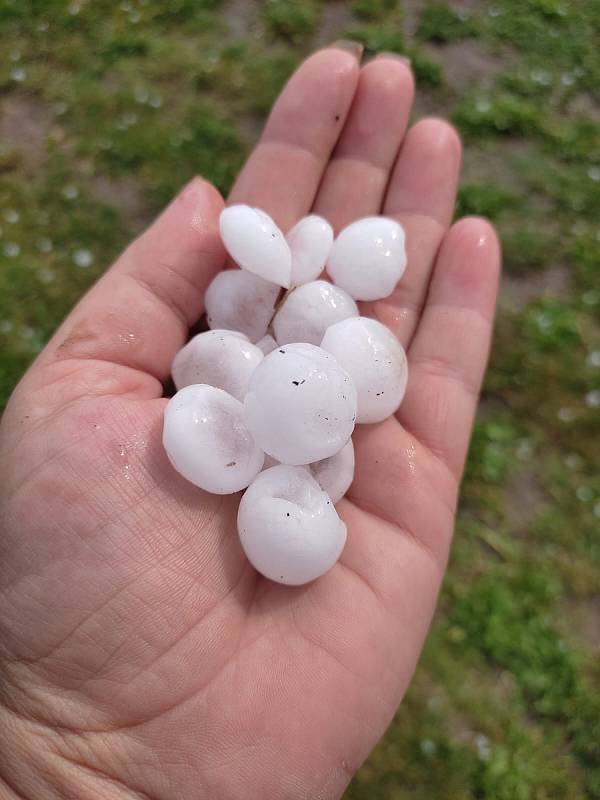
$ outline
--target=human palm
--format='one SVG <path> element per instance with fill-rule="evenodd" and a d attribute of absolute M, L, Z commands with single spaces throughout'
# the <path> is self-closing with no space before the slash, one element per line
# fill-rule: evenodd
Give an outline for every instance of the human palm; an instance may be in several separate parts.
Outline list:
<path fill-rule="evenodd" d="M 354 484 L 337 509 L 349 528 L 342 561 L 315 583 L 293 589 L 262 579 L 244 558 L 236 535 L 237 496 L 214 497 L 186 483 L 172 469 L 161 447 L 164 381 L 172 358 L 201 312 L 204 289 L 225 258 L 218 236 L 219 194 L 201 179 L 194 179 L 147 232 L 134 242 L 70 315 L 14 393 L 3 420 L 0 459 L 0 591 L 0 778 L 9 796 L 236 800 L 240 798 L 336 798 L 386 728 L 410 680 L 433 612 L 451 538 L 456 495 L 488 348 L 500 258 L 494 233 L 484 220 L 464 219 L 450 228 L 460 157 L 457 135 L 441 120 L 423 120 L 404 134 L 412 98 L 412 77 L 405 62 L 385 56 L 360 69 L 353 54 L 328 47 L 301 65 L 277 102 L 258 145 L 237 181 L 229 199 L 262 207 L 285 229 L 311 209 L 329 219 L 336 229 L 361 216 L 382 213 L 398 218 L 407 232 L 408 268 L 393 296 L 363 308 L 393 329 L 408 350 L 410 375 L 406 399 L 395 418 L 355 429 L 356 469 Z"/>

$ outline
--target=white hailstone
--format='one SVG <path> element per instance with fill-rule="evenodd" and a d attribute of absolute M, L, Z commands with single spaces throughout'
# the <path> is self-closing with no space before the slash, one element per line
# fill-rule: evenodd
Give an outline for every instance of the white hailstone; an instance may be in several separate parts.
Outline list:
<path fill-rule="evenodd" d="M 352 440 L 350 440 L 339 452 L 328 458 L 309 465 L 310 472 L 320 486 L 329 496 L 334 504 L 338 503 L 348 490 L 352 482 L 354 475 L 355 458 Z"/>
<path fill-rule="evenodd" d="M 175 356 L 171 370 L 174 383 L 178 390 L 192 384 L 207 384 L 224 390 L 240 401 L 244 399 L 252 372 L 263 359 L 264 354 L 257 346 L 250 343 L 245 335 L 238 332 L 223 330 L 212 330 L 196 335 Z"/>
<path fill-rule="evenodd" d="M 264 576 L 274 581 L 289 585 L 302 585 L 319 577 L 329 570 L 339 558 L 346 542 L 346 526 L 339 518 L 331 500 L 305 468 L 281 465 L 263 471 L 248 488 L 241 499 L 238 514 L 238 530 L 242 546 L 250 562 Z"/>
<path fill-rule="evenodd" d="M 262 351 L 264 355 L 268 354 L 278 347 L 277 343 L 273 337 L 269 333 L 262 338 L 255 344 Z"/>
<path fill-rule="evenodd" d="M 298 286 L 317 279 L 325 267 L 325 264 L 333 243 L 333 231 L 331 225 L 322 217 L 315 215 L 310 215 L 299 220 L 286 235 L 286 239 L 290 248 L 292 261 L 291 272 L 291 286 Z"/>
<path fill-rule="evenodd" d="M 354 428 L 356 412 L 356 390 L 349 376 L 329 353 L 314 345 L 297 343 L 283 346 L 266 356 L 253 373 L 244 403 L 247 424 L 256 441 L 264 451 L 284 464 L 303 465 L 332 456 L 346 444 Z"/>
<path fill-rule="evenodd" d="M 281 345 L 293 342 L 306 342 L 319 345 L 327 328 L 334 323 L 347 318 L 360 316 L 357 305 L 348 293 L 325 280 L 316 280 L 298 287 L 288 294 L 273 320 L 273 328 L 277 342 Z"/>
<path fill-rule="evenodd" d="M 205 306 L 208 324 L 211 329 L 226 329 L 243 332 L 253 343 L 265 336 L 269 324 L 274 313 L 274 309 L 280 290 L 276 285 L 243 270 L 231 269 L 218 273 L 208 287 L 205 296 Z"/>
<path fill-rule="evenodd" d="M 335 284 L 342 287 L 357 300 L 371 301 L 389 296 L 402 276 L 406 265 L 405 236 L 402 226 L 394 220 L 379 216 L 360 219 L 343 229 L 337 237 L 332 247 L 327 264 L 327 272 Z"/>
<path fill-rule="evenodd" d="M 229 206 L 222 211 L 220 217 L 220 232 L 224 246 L 235 261 L 244 269 L 280 286 L 289 288 L 291 275 L 291 252 L 284 235 L 274 222 L 264 211 L 243 204 Z"/>
<path fill-rule="evenodd" d="M 163 434 L 163 445 L 174 468 L 187 480 L 205 490 L 215 494 L 229 494 L 245 489 L 262 469 L 264 455 L 249 432 L 244 420 L 243 406 L 240 402 L 222 390 L 211 386 L 199 384 L 188 386 L 178 392 L 170 399 L 165 410 Z"/>
<path fill-rule="evenodd" d="M 327 330 L 321 344 L 322 348 L 331 353 L 340 364 L 351 376 L 357 391 L 358 404 L 357 423 L 372 423 L 382 421 L 394 413 L 400 404 L 405 392 L 408 375 L 406 355 L 402 346 L 390 330 L 376 320 L 364 317 L 359 317 L 334 324 Z"/>

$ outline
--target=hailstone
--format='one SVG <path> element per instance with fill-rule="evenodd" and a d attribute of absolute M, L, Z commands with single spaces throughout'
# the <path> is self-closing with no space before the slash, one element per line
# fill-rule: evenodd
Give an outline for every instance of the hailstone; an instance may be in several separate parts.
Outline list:
<path fill-rule="evenodd" d="M 290 248 L 285 237 L 270 216 L 261 210 L 244 204 L 226 207 L 220 214 L 220 232 L 224 246 L 236 262 L 244 269 L 282 287 L 290 288 L 292 258 Z"/>
<path fill-rule="evenodd" d="M 278 345 L 274 338 L 270 334 L 266 334 L 263 338 L 256 342 L 256 346 L 266 355 L 276 349 Z"/>
<path fill-rule="evenodd" d="M 273 320 L 273 329 L 278 343 L 303 342 L 319 345 L 327 328 L 334 323 L 350 317 L 358 317 L 359 313 L 356 303 L 348 293 L 325 280 L 316 280 L 300 286 L 289 293 L 277 312 Z"/>
<path fill-rule="evenodd" d="M 246 336 L 237 332 L 225 330 L 212 330 L 195 335 L 176 355 L 172 365 L 172 375 L 175 385 L 178 390 L 192 384 L 207 384 L 224 390 L 240 401 L 244 399 L 251 374 L 265 356 L 259 347 L 249 342 Z"/>
<path fill-rule="evenodd" d="M 357 423 L 372 423 L 382 421 L 394 413 L 400 405 L 406 389 L 408 374 L 406 354 L 401 344 L 391 331 L 376 320 L 364 317 L 360 317 L 341 321 L 329 327 L 324 335 L 321 345 L 323 349 L 331 353 L 352 378 L 357 390 Z"/>
<path fill-rule="evenodd" d="M 264 337 L 274 313 L 274 307 L 280 292 L 279 287 L 244 270 L 232 269 L 218 273 L 208 287 L 205 296 L 205 306 L 208 324 L 211 329 L 225 329 L 242 332 L 254 343 Z"/>
<path fill-rule="evenodd" d="M 339 518 L 332 501 L 305 468 L 281 465 L 263 471 L 248 488 L 241 499 L 238 514 L 238 528 L 241 544 L 249 560 L 260 573 L 274 581 L 289 585 L 302 585 L 317 578 L 329 570 L 339 558 L 346 542 L 346 526 Z"/>
<path fill-rule="evenodd" d="M 267 453 L 284 464 L 301 465 L 327 458 L 342 448 L 350 437 L 354 428 L 356 413 L 356 391 L 350 377 L 331 355 L 320 348 L 310 344 L 297 343 L 283 346 L 266 356 L 253 373 L 244 404 L 247 425 L 259 446 Z"/>
<path fill-rule="evenodd" d="M 286 238 L 291 251 L 292 264 L 291 271 L 291 286 L 298 286 L 317 279 L 323 270 L 333 242 L 333 231 L 331 225 L 322 217 L 315 215 L 310 215 L 299 220 L 293 228 L 287 233 Z"/>
<path fill-rule="evenodd" d="M 245 424 L 242 404 L 222 389 L 202 384 L 184 387 L 170 399 L 165 409 L 163 435 L 163 445 L 174 468 L 187 480 L 205 490 L 215 494 L 229 494 L 244 489 L 262 469 L 264 454 L 256 443 Z"/>
<path fill-rule="evenodd" d="M 329 496 L 334 504 L 338 503 L 348 490 L 353 480 L 355 461 L 353 444 L 351 438 L 340 451 L 328 458 L 309 465 L 310 472 L 320 486 Z"/>
<path fill-rule="evenodd" d="M 392 219 L 376 216 L 358 220 L 344 228 L 337 237 L 331 249 L 327 263 L 327 272 L 335 284 L 342 287 L 356 300 L 371 301 L 390 296 L 406 267 L 405 236 L 402 226 Z"/>

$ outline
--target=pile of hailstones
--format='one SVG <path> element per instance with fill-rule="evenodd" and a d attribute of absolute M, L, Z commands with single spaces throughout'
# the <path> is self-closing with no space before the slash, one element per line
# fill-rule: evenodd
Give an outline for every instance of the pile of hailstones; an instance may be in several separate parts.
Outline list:
<path fill-rule="evenodd" d="M 408 378 L 405 351 L 392 333 L 376 320 L 360 315 L 356 302 L 382 299 L 392 293 L 406 266 L 404 231 L 398 223 L 383 217 L 366 217 L 344 228 L 335 240 L 327 221 L 313 214 L 300 220 L 285 236 L 265 212 L 245 205 L 234 205 L 221 212 L 220 231 L 225 248 L 241 268 L 226 270 L 216 276 L 206 292 L 205 305 L 209 330 L 192 338 L 175 357 L 171 370 L 177 392 L 165 408 L 163 443 L 173 467 L 188 481 L 213 494 L 230 494 L 246 489 L 238 509 L 238 530 L 242 546 L 250 562 L 263 575 L 282 584 L 301 585 L 327 572 L 339 558 L 346 540 L 346 527 L 333 507 L 349 489 L 354 474 L 354 454 L 351 436 L 356 423 L 376 423 L 394 414 L 402 399 Z M 319 279 L 324 267 L 333 282 Z"/>

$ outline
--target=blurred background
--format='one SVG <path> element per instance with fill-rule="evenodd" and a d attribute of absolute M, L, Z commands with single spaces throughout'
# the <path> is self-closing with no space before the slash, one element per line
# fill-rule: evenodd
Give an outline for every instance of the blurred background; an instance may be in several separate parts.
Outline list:
<path fill-rule="evenodd" d="M 226 193 L 284 80 L 307 52 L 340 37 L 362 40 L 368 56 L 384 49 L 410 56 L 419 88 L 415 116 L 433 113 L 451 118 L 465 139 L 463 181 L 457 213 L 487 214 L 499 227 L 505 252 L 505 266 L 493 354 L 473 438 L 452 560 L 433 631 L 408 697 L 388 733 L 347 791 L 350 800 L 538 800 L 600 798 L 600 125 L 600 3 L 596 0 L 503 0 L 439 3 L 391 0 L 221 0 L 0 0 L 0 404 L 68 309 L 126 244 L 194 173 L 202 173 Z"/>

